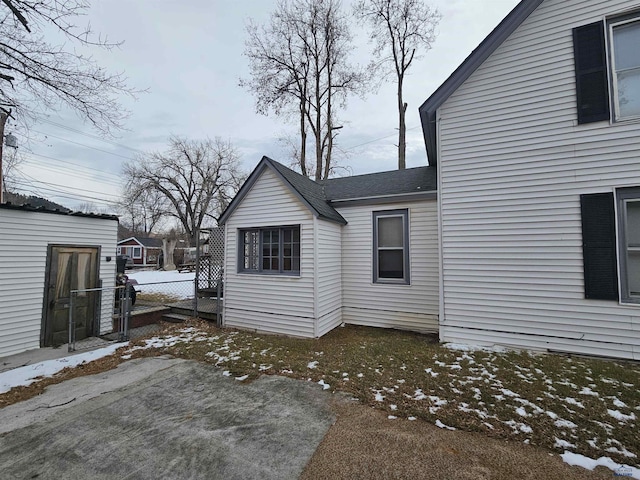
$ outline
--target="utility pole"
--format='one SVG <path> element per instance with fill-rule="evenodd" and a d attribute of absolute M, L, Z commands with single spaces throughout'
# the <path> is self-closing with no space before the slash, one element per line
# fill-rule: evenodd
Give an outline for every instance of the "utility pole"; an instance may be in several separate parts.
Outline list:
<path fill-rule="evenodd" d="M 1 107 L 0 108 L 0 204 L 3 203 L 3 193 L 4 189 L 3 184 L 3 167 L 2 163 L 3 153 L 3 148 L 5 136 L 4 133 L 5 125 L 10 113 Z"/>

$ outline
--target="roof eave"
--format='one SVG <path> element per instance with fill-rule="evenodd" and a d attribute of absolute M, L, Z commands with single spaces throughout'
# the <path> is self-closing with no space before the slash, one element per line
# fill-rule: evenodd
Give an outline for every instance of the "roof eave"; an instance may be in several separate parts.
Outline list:
<path fill-rule="evenodd" d="M 438 109 L 475 71 L 528 17 L 544 0 L 522 0 L 500 23 L 429 98 L 419 107 L 419 111 L 429 164 L 433 166 L 437 165 L 437 144 L 436 115 Z"/>
<path fill-rule="evenodd" d="M 271 159 L 264 155 L 261 160 L 249 177 L 243 185 L 238 193 L 220 217 L 218 221 L 218 225 L 223 225 L 227 221 L 229 217 L 242 200 L 251 189 L 261 175 L 265 168 L 269 168 L 290 190 L 315 216 L 324 220 L 331 221 L 340 224 L 347 224 L 346 220 L 336 212 L 339 218 L 335 218 L 328 217 L 322 214 L 307 201 L 304 197 L 278 170 L 273 164 Z"/>

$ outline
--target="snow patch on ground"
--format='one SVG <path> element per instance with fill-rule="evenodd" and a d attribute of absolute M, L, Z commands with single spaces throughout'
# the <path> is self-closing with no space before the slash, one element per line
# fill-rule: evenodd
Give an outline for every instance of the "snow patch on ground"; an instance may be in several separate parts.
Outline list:
<path fill-rule="evenodd" d="M 444 424 L 439 420 L 436 420 L 435 424 L 437 427 L 449 430 L 456 430 L 456 428 L 448 426 Z"/>
<path fill-rule="evenodd" d="M 596 460 L 574 453 L 565 451 L 562 455 L 560 455 L 564 462 L 572 466 L 580 466 L 589 470 L 593 470 L 598 466 L 603 466 L 613 471 L 616 476 L 625 476 L 637 479 L 640 479 L 640 469 L 626 465 L 619 464 L 607 457 L 601 457 Z"/>
<path fill-rule="evenodd" d="M 17 368 L 0 373 L 0 394 L 5 393 L 18 386 L 27 386 L 35 382 L 40 377 L 51 377 L 65 368 L 73 368 L 83 363 L 87 363 L 113 354 L 119 348 L 128 345 L 128 342 L 111 344 L 106 347 L 88 352 L 57 359 L 45 361 Z"/>
<path fill-rule="evenodd" d="M 316 369 L 319 362 L 317 361 L 312 361 L 307 364 L 307 368 L 312 369 Z"/>
<path fill-rule="evenodd" d="M 632 412 L 628 415 L 624 414 L 618 410 L 614 410 L 608 409 L 607 411 L 609 415 L 617 419 L 618 421 L 625 422 L 632 420 L 635 420 L 636 418 L 635 414 Z"/>

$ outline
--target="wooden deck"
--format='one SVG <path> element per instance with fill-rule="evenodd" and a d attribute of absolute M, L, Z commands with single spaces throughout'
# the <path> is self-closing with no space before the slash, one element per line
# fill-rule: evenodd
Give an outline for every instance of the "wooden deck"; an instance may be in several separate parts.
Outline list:
<path fill-rule="evenodd" d="M 197 316 L 204 319 L 217 321 L 218 307 L 218 300 L 211 298 L 197 298 Z M 195 304 L 195 299 L 189 299 L 165 305 L 170 308 L 172 312 L 181 313 L 188 315 L 193 315 Z M 223 299 L 220 299 L 220 313 L 222 310 L 222 305 Z"/>

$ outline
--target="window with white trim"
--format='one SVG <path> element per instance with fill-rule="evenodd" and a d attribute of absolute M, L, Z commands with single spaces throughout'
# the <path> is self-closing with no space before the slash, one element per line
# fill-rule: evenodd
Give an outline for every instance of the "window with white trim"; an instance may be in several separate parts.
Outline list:
<path fill-rule="evenodd" d="M 615 119 L 623 119 L 640 117 L 640 16 L 610 24 L 611 60 L 612 66 L 611 71 L 614 94 Z"/>
<path fill-rule="evenodd" d="M 617 190 L 618 214 L 618 239 L 620 282 L 620 300 L 624 303 L 640 303 L 640 188 L 626 188 Z"/>
<path fill-rule="evenodd" d="M 243 273 L 277 274 L 290 275 L 299 275 L 300 271 L 301 245 L 300 225 L 292 226 L 244 229 L 239 230 L 239 245 L 238 272 Z"/>
<path fill-rule="evenodd" d="M 577 118 L 579 124 L 613 120 L 617 121 L 640 118 L 640 48 L 640 12 L 580 26 L 573 29 L 577 103 Z"/>
<path fill-rule="evenodd" d="M 373 212 L 373 283 L 410 284 L 409 270 L 409 242 L 408 209 L 397 209 L 399 210 L 377 211 Z"/>
<path fill-rule="evenodd" d="M 138 246 L 139 247 L 133 247 L 132 250 L 132 258 L 137 259 L 141 259 L 142 257 L 142 248 Z"/>

